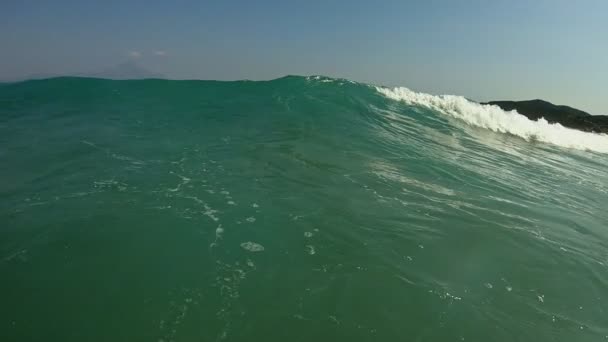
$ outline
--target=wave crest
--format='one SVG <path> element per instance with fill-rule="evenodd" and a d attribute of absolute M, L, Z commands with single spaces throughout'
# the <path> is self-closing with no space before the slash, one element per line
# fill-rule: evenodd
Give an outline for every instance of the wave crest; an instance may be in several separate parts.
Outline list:
<path fill-rule="evenodd" d="M 533 121 L 515 111 L 505 111 L 494 105 L 484 105 L 470 101 L 461 96 L 449 95 L 434 95 L 416 92 L 404 87 L 389 88 L 385 87 L 376 87 L 377 91 L 389 99 L 400 101 L 410 104 L 423 106 L 461 120 L 468 124 L 492 130 L 496 132 L 507 133 L 521 137 L 528 141 L 538 141 L 553 144 L 562 147 L 593 151 L 603 153 L 608 153 L 608 135 L 585 132 L 565 127 L 558 123 L 549 123 L 543 118 Z"/>

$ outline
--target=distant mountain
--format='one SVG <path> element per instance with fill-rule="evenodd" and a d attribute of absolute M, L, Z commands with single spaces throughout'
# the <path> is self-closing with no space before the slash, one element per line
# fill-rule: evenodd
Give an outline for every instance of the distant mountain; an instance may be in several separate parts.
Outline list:
<path fill-rule="evenodd" d="M 22 79 L 18 78 L 9 80 L 10 81 L 20 81 L 24 80 L 41 79 L 53 78 L 62 76 L 63 75 L 48 73 L 38 73 L 34 74 L 31 74 L 26 77 Z"/>
<path fill-rule="evenodd" d="M 608 116 L 602 115 L 592 115 L 586 112 L 567 106 L 553 104 L 544 100 L 536 99 L 537 100 L 519 101 L 491 101 L 483 104 L 496 105 L 502 109 L 507 111 L 514 110 L 532 120 L 536 120 L 543 118 L 551 123 L 559 123 L 563 126 L 588 132 L 603 133 L 608 133 Z"/>
<path fill-rule="evenodd" d="M 78 75 L 79 76 L 102 78 L 122 80 L 127 79 L 135 79 L 158 78 L 165 78 L 162 74 L 153 72 L 146 69 L 141 66 L 133 61 L 128 61 L 98 72 L 89 73 Z"/>
<path fill-rule="evenodd" d="M 88 77 L 112 79 L 120 80 L 133 79 L 166 78 L 162 74 L 153 72 L 146 69 L 134 61 L 127 61 L 125 62 L 99 71 L 91 72 L 77 72 L 61 74 L 42 73 L 32 74 L 22 78 L 1 80 L 7 82 L 13 82 L 36 79 L 43 79 L 59 77 Z"/>

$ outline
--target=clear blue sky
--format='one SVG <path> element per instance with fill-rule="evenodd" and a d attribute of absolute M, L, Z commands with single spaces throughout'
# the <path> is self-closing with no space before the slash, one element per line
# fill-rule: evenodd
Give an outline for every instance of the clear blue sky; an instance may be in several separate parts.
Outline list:
<path fill-rule="evenodd" d="M 229 79 L 268 79 L 290 74 L 320 74 L 388 85 L 401 85 L 426 92 L 464 95 L 477 100 L 542 98 L 560 104 L 567 104 L 598 114 L 608 114 L 608 1 L 601 0 L 423 1 L 253 1 L 116 1 L 56 0 L 52 1 L 0 0 L 0 79 L 13 79 L 35 74 L 60 74 L 100 70 L 130 59 L 135 60 L 146 68 L 172 78 Z"/>

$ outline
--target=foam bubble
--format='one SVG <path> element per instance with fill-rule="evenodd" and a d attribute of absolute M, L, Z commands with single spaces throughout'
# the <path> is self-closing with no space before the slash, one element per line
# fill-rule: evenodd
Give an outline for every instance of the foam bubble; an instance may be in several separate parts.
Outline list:
<path fill-rule="evenodd" d="M 264 251 L 265 248 L 261 245 L 257 243 L 249 241 L 248 242 L 244 242 L 240 244 L 241 247 L 246 250 L 252 252 L 259 252 Z"/>
<path fill-rule="evenodd" d="M 309 255 L 313 255 L 317 253 L 316 252 L 315 247 L 311 245 L 307 245 L 306 248 L 307 251 Z"/>
<path fill-rule="evenodd" d="M 223 225 L 219 225 L 216 229 L 216 239 L 221 239 L 223 235 L 224 231 L 223 227 L 221 226 Z"/>
<path fill-rule="evenodd" d="M 496 132 L 512 134 L 523 138 L 528 141 L 534 140 L 568 148 L 593 151 L 603 153 L 608 153 L 608 135 L 585 132 L 565 127 L 558 123 L 550 124 L 543 118 L 533 121 L 515 111 L 505 111 L 494 105 L 484 105 L 470 101 L 463 97 L 451 95 L 443 95 L 439 96 L 416 92 L 404 87 L 389 88 L 383 87 L 376 87 L 377 91 L 388 98 L 395 100 L 426 107 L 459 119 L 471 125 L 489 129 Z"/>

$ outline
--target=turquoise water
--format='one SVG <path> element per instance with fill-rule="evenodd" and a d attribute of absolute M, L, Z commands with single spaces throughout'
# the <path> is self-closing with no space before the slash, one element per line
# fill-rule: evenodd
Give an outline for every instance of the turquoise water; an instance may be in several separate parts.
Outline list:
<path fill-rule="evenodd" d="M 123 81 L 63 78 L 0 85 L 0 330 L 3 341 L 602 341 L 608 337 L 608 137 L 523 120 L 516 114 L 465 102 L 462 98 L 439 97 L 321 77 L 293 77 L 264 82 L 167 81 L 163 80 Z"/>

